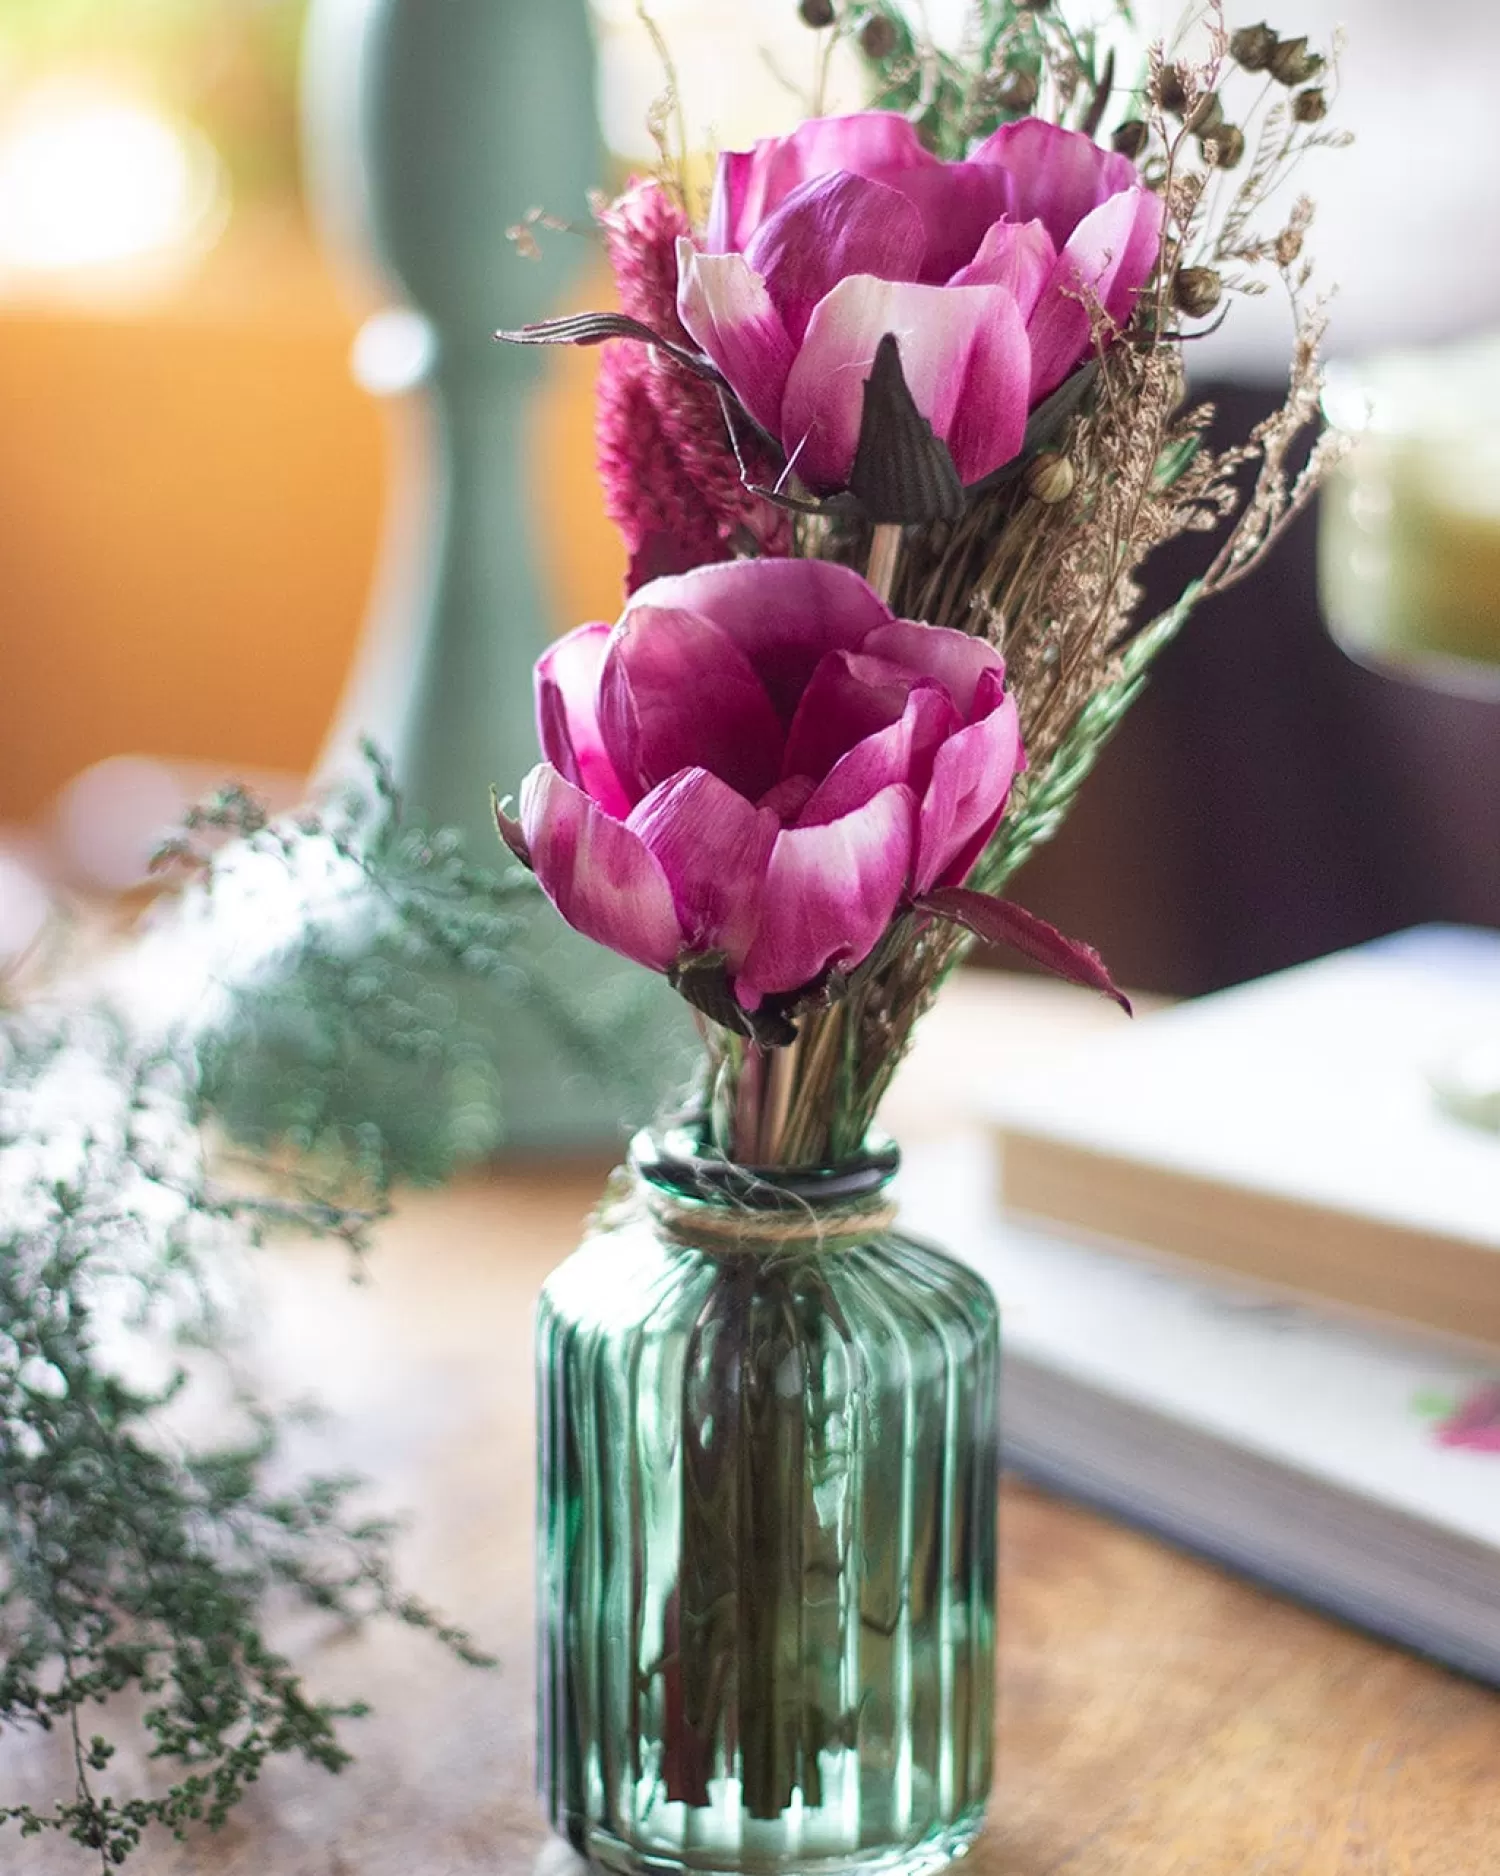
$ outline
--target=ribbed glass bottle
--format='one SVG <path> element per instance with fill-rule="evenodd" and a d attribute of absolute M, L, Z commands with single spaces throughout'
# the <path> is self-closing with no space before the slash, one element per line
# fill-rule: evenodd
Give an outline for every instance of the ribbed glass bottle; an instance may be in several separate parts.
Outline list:
<path fill-rule="evenodd" d="M 539 1316 L 540 1781 L 552 1821 L 580 1853 L 609 1870 L 802 1876 L 935 1870 L 968 1848 L 980 1826 L 992 1769 L 998 1326 L 993 1296 L 974 1271 L 893 1231 L 885 1188 L 897 1165 L 891 1148 L 833 1170 L 757 1177 L 695 1157 L 683 1135 L 636 1142 L 631 1192 L 546 1285 Z"/>

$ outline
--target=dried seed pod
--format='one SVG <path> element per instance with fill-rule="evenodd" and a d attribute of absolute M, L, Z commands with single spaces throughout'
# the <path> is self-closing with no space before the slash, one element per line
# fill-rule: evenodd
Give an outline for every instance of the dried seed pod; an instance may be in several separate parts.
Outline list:
<path fill-rule="evenodd" d="M 1230 56 L 1246 71 L 1259 72 L 1267 69 L 1280 42 L 1277 33 L 1264 23 L 1240 29 L 1233 34 L 1230 41 Z"/>
<path fill-rule="evenodd" d="M 1158 83 L 1157 94 L 1159 104 L 1163 110 L 1180 115 L 1187 109 L 1188 97 L 1184 75 L 1180 67 L 1174 64 L 1167 64 L 1162 67 Z"/>
<path fill-rule="evenodd" d="M 1222 103 L 1216 92 L 1209 92 L 1202 97 L 1185 119 L 1186 128 L 1201 135 L 1216 129 L 1225 121 Z"/>
<path fill-rule="evenodd" d="M 835 19 L 835 9 L 832 0 L 800 0 L 799 15 L 804 24 L 813 29 L 823 29 L 833 24 Z"/>
<path fill-rule="evenodd" d="M 1037 81 L 1031 74 L 1020 70 L 1007 70 L 1000 79 L 995 90 L 995 102 L 1003 109 L 1010 112 L 1023 113 L 1030 111 L 1036 102 L 1038 94 Z"/>
<path fill-rule="evenodd" d="M 1277 236 L 1274 243 L 1275 258 L 1282 268 L 1290 268 L 1301 254 L 1303 243 L 1303 236 L 1299 229 L 1288 227 Z"/>
<path fill-rule="evenodd" d="M 1319 87 L 1310 87 L 1297 93 L 1293 101 L 1293 116 L 1299 123 L 1312 124 L 1322 121 L 1326 117 L 1328 107 L 1324 92 Z"/>
<path fill-rule="evenodd" d="M 860 48 L 868 58 L 878 61 L 889 58 L 897 49 L 899 43 L 897 30 L 891 18 L 884 14 L 873 14 L 862 27 L 858 36 Z"/>
<path fill-rule="evenodd" d="M 1204 318 L 1213 311 L 1222 297 L 1222 280 L 1217 271 L 1204 265 L 1180 269 L 1174 280 L 1173 291 L 1174 303 L 1183 313 L 1192 318 Z"/>
<path fill-rule="evenodd" d="M 1027 468 L 1024 480 L 1028 494 L 1045 505 L 1056 505 L 1067 499 L 1075 487 L 1076 476 L 1073 466 L 1067 457 L 1059 452 L 1049 451 L 1038 454 Z"/>
<path fill-rule="evenodd" d="M 1307 37 L 1301 36 L 1295 39 L 1279 42 L 1268 63 L 1268 68 L 1276 81 L 1290 88 L 1304 84 L 1321 70 L 1324 62 L 1321 55 L 1309 51 Z"/>
<path fill-rule="evenodd" d="M 1137 119 L 1128 119 L 1115 130 L 1111 141 L 1114 151 L 1127 157 L 1133 161 L 1138 159 L 1147 147 L 1149 140 L 1149 127 L 1145 122 Z"/>
<path fill-rule="evenodd" d="M 1200 148 L 1204 161 L 1211 167 L 1228 170 L 1235 169 L 1243 158 L 1247 144 L 1243 132 L 1237 125 L 1222 124 L 1200 138 Z"/>

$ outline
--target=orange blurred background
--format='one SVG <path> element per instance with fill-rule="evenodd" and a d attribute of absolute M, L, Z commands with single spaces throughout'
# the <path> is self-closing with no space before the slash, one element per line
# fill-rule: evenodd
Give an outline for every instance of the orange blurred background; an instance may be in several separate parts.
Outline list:
<path fill-rule="evenodd" d="M 301 222 L 289 215 L 268 225 L 234 226 L 196 272 L 169 295 L 141 308 L 35 304 L 0 308 L 0 571 L 6 627 L 0 639 L 4 753 L 0 766 L 0 822 L 31 820 L 79 770 L 122 751 L 221 765 L 227 771 L 307 771 L 313 764 L 353 657 L 376 555 L 391 445 L 376 402 L 352 382 L 347 359 L 359 317 Z M 558 626 L 616 612 L 624 560 L 600 506 L 592 466 L 592 354 L 555 352 L 538 411 L 547 560 Z"/>

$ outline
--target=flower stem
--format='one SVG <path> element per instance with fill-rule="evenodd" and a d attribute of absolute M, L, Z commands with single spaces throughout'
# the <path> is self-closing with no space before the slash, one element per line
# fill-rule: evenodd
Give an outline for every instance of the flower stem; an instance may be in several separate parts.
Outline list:
<path fill-rule="evenodd" d="M 866 572 L 867 581 L 883 601 L 889 603 L 893 587 L 902 540 L 903 529 L 899 524 L 884 523 L 874 526 Z"/>

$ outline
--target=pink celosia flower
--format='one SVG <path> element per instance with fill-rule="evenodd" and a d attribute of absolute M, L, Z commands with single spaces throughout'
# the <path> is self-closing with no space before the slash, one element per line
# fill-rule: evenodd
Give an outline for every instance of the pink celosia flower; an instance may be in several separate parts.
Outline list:
<path fill-rule="evenodd" d="M 552 646 L 537 666 L 538 720 L 546 759 L 523 783 L 519 825 L 504 830 L 565 919 L 590 938 L 663 973 L 713 953 L 744 1010 L 865 960 L 903 903 L 959 885 L 997 824 L 1023 759 L 1015 705 L 1004 689 L 1004 663 L 992 646 L 960 632 L 899 620 L 857 573 L 833 563 L 784 559 L 735 562 L 653 582 L 636 593 L 616 626 L 586 625 Z"/>
<path fill-rule="evenodd" d="M 745 488 L 715 389 L 660 355 L 633 345 L 609 346 L 601 366 L 596 421 L 598 461 L 607 512 L 619 528 L 631 558 L 627 592 L 654 576 L 728 558 L 741 543 L 770 554 L 787 551 L 789 526 L 783 513 Z M 600 216 L 622 311 L 673 343 L 691 344 L 677 316 L 677 240 L 687 233 L 687 218 L 658 183 L 636 183 Z M 770 476 L 769 462 L 756 463 Z"/>
<path fill-rule="evenodd" d="M 904 116 L 872 112 L 806 122 L 790 135 L 721 156 L 705 245 L 680 237 L 678 307 L 682 325 L 716 364 L 755 423 L 779 442 L 806 486 L 825 495 L 848 485 L 859 438 L 865 386 L 881 337 L 895 334 L 905 381 L 919 410 L 946 443 L 965 486 L 981 480 L 1020 452 L 1028 412 L 1087 357 L 1095 345 L 1095 313 L 1123 325 L 1158 257 L 1163 208 L 1126 157 L 1100 150 L 1088 137 L 1030 118 L 1000 128 L 963 162 L 943 162 L 925 150 Z"/>

